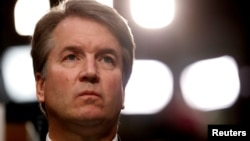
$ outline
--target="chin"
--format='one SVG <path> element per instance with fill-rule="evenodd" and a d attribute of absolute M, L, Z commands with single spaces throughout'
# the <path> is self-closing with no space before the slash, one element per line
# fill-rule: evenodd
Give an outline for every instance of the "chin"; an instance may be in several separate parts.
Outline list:
<path fill-rule="evenodd" d="M 88 108 L 84 107 L 86 108 L 76 111 L 76 116 L 77 114 L 79 118 L 84 120 L 99 119 L 104 118 L 105 116 L 104 111 L 103 113 L 102 109 L 98 108 Z"/>

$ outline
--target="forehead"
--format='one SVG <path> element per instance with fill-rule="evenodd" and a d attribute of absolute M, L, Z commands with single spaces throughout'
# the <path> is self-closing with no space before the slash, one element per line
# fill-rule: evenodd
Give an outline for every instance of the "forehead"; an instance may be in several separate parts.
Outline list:
<path fill-rule="evenodd" d="M 117 68 L 123 69 L 123 50 L 119 43 L 117 39 L 106 27 L 106 26 L 94 20 L 88 19 L 84 19 L 77 17 L 69 17 L 60 22 L 51 34 L 52 44 L 50 51 L 48 53 L 47 62 L 49 67 L 55 63 L 55 62 L 59 62 L 62 57 L 68 53 L 72 53 L 73 52 L 84 56 L 89 55 L 93 57 L 98 58 L 98 57 L 106 54 L 113 55 L 117 62 Z"/>
<path fill-rule="evenodd" d="M 116 36 L 111 32 L 110 31 L 105 24 L 89 18 L 85 18 L 73 16 L 72 17 L 68 17 L 62 20 L 57 26 L 52 33 L 52 37 L 57 45 L 59 44 L 63 45 L 64 44 L 70 43 L 81 44 L 91 43 L 91 45 L 95 43 L 98 44 L 104 44 L 102 45 L 108 44 L 112 46 L 119 46 L 120 49 L 120 45 L 118 40 Z"/>
<path fill-rule="evenodd" d="M 83 52 L 100 52 L 100 50 L 106 49 L 113 50 L 113 51 L 121 60 L 122 56 L 122 49 L 117 39 L 108 29 L 105 25 L 94 20 L 88 18 L 72 17 L 67 17 L 59 23 L 55 29 L 52 33 L 52 39 L 54 43 L 54 47 L 52 49 L 50 54 L 54 54 L 52 55 L 48 55 L 51 57 L 61 52 L 67 48 L 79 48 L 76 50 Z"/>

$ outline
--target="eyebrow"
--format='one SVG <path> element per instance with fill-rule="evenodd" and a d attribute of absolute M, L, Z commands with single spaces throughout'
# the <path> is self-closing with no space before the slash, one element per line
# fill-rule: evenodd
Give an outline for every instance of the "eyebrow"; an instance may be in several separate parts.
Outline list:
<path fill-rule="evenodd" d="M 80 47 L 76 46 L 65 46 L 67 47 L 63 48 L 64 49 L 60 51 L 60 55 L 61 54 L 66 51 L 78 52 L 83 53 L 82 49 Z"/>
<path fill-rule="evenodd" d="M 118 59 L 119 57 L 119 56 L 116 50 L 115 50 L 111 48 L 105 48 L 100 50 L 99 50 L 96 55 L 98 56 L 101 55 L 106 54 L 110 54 L 114 55 L 114 57 Z"/>

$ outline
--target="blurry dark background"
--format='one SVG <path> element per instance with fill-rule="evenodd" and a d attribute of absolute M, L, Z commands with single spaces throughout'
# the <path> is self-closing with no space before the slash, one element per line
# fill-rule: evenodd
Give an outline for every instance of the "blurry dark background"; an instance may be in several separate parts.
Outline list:
<path fill-rule="evenodd" d="M 119 133 L 123 141 L 201 141 L 206 140 L 207 128 L 207 124 L 242 124 L 250 126 L 249 121 L 250 117 L 248 113 L 250 106 L 250 91 L 249 87 L 250 83 L 250 10 L 248 1 L 244 0 L 176 0 L 176 13 L 173 22 L 168 26 L 162 29 L 151 30 L 143 28 L 134 23 L 129 12 L 129 7 L 128 0 L 114 0 L 114 6 L 120 14 L 127 18 L 134 34 L 137 47 L 136 54 L 136 59 L 154 59 L 162 61 L 169 66 L 173 73 L 174 79 L 174 96 L 168 105 L 159 113 L 152 115 L 122 115 Z M 227 54 L 234 57 L 238 64 L 241 87 L 240 95 L 236 103 L 230 108 L 214 111 L 204 112 L 193 109 L 187 106 L 183 100 L 179 84 L 180 75 L 183 69 L 188 65 L 198 60 L 216 57 Z M 6 122 L 5 129 L 6 141 L 16 141 L 16 137 L 19 141 L 26 140 L 27 136 L 25 125 L 30 120 L 35 126 L 36 130 L 40 132 L 43 139 L 46 132 L 46 122 L 39 109 L 38 103 L 31 103 L 19 104 L 11 101 L 4 92 L 2 81 L 0 87 L 2 93 L 0 93 L 0 102 L 5 103 L 6 113 Z M 16 45 L 29 44 L 31 38 L 27 36 L 21 36 L 16 33 L 14 26 L 14 6 L 17 0 L 1 0 L 0 5 L 0 17 L 1 21 L 0 32 L 0 57 L 8 47 Z M 51 6 L 58 4 L 57 0 L 51 0 Z"/>

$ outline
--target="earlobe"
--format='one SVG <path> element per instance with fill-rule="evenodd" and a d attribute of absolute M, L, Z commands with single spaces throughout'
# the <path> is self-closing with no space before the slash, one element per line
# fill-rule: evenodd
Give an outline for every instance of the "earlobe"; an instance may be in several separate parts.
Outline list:
<path fill-rule="evenodd" d="M 36 73 L 35 75 L 36 83 L 36 95 L 38 102 L 44 102 L 44 87 L 45 83 L 44 78 L 43 79 L 40 73 Z"/>

